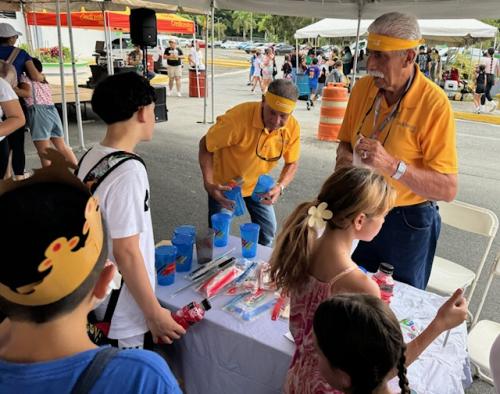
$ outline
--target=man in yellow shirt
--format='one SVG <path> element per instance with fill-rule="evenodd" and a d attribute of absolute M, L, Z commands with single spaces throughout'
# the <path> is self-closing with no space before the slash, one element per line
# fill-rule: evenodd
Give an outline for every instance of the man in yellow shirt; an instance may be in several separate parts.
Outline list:
<path fill-rule="evenodd" d="M 358 81 L 352 92 L 339 136 L 341 142 L 337 150 L 337 166 L 349 164 L 368 166 L 385 175 L 387 180 L 398 191 L 395 207 L 389 212 L 379 234 L 370 242 L 360 242 L 353 255 L 353 260 L 371 271 L 376 271 L 380 262 L 388 262 L 395 267 L 395 278 L 422 289 L 426 287 L 430 274 L 441 223 L 436 201 L 452 201 L 457 193 L 457 160 L 455 126 L 452 110 L 447 97 L 439 87 L 423 75 L 415 64 L 416 49 L 422 41 L 419 26 L 415 17 L 395 12 L 380 16 L 369 26 L 368 45 L 369 55 L 367 66 L 369 76 Z"/>
<path fill-rule="evenodd" d="M 240 177 L 243 181 L 242 194 L 253 223 L 260 224 L 259 244 L 268 246 L 272 244 L 277 225 L 273 205 L 293 179 L 297 170 L 300 151 L 300 128 L 298 122 L 291 114 L 294 110 L 298 95 L 296 87 L 291 81 L 279 79 L 272 82 L 261 102 L 248 102 L 233 107 L 223 115 L 218 117 L 217 121 L 200 141 L 199 148 L 199 161 L 203 177 L 204 186 L 208 194 L 209 204 L 209 221 L 212 214 L 219 212 L 222 208 L 232 210 L 234 202 L 226 198 L 223 193 L 231 188 L 227 186 L 230 181 Z M 282 157 L 285 163 L 278 180 L 270 191 L 263 195 L 260 202 L 253 201 L 251 196 L 260 175 L 267 174 L 275 167 Z"/>

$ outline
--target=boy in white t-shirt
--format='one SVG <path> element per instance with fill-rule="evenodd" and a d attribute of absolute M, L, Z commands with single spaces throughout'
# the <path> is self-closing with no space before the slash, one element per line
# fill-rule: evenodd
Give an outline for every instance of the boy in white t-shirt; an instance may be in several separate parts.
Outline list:
<path fill-rule="evenodd" d="M 169 344 L 186 331 L 172 319 L 170 311 L 160 306 L 155 294 L 154 241 L 150 209 L 150 197 L 148 176 L 144 164 L 139 160 L 125 160 L 102 179 L 95 192 L 99 199 L 107 229 L 108 241 L 109 259 L 115 262 L 123 278 L 123 283 L 112 318 L 108 337 L 117 340 L 120 348 L 143 348 L 145 333 L 150 331 L 155 342 L 159 339 Z M 155 122 L 154 108 L 155 92 L 147 80 L 133 72 L 109 76 L 97 86 L 92 97 L 92 107 L 94 112 L 101 117 L 108 127 L 104 139 L 90 150 L 82 159 L 78 171 L 78 177 L 84 180 L 106 156 L 121 151 L 133 153 L 138 142 L 151 141 Z M 97 312 L 98 317 L 103 317 L 104 304 Z"/>

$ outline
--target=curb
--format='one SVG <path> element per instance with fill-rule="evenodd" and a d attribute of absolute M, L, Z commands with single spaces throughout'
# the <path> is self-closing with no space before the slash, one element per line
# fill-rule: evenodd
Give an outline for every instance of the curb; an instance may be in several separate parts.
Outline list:
<path fill-rule="evenodd" d="M 455 119 L 464 120 L 487 123 L 489 124 L 500 125 L 500 116 L 496 115 L 480 114 L 469 113 L 465 112 L 461 112 L 455 111 L 454 114 Z"/>

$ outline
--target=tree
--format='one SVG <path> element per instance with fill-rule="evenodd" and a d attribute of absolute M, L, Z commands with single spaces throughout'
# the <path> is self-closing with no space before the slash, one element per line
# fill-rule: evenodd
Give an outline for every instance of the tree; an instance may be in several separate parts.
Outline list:
<path fill-rule="evenodd" d="M 246 41 L 246 32 L 254 27 L 255 23 L 250 12 L 240 11 L 234 11 L 232 21 L 233 27 L 237 33 L 243 33 L 243 40 Z"/>
<path fill-rule="evenodd" d="M 214 33 L 216 38 L 217 36 L 217 40 L 220 40 L 225 37 L 225 33 L 227 29 L 227 26 L 223 23 L 222 22 L 218 22 L 214 24 Z"/>

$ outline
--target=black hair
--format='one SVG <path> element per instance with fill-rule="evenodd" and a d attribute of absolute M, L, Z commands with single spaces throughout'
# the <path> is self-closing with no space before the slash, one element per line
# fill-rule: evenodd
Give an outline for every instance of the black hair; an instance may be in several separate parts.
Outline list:
<path fill-rule="evenodd" d="M 351 394 L 370 394 L 381 384 L 392 369 L 397 368 L 401 393 L 406 394 L 410 393 L 406 376 L 405 357 L 406 347 L 398 321 L 388 306 L 378 298 L 370 295 L 351 294 L 335 296 L 319 305 L 314 317 L 313 324 L 314 331 L 319 348 L 328 361 L 331 367 L 342 370 L 351 377 Z"/>
<path fill-rule="evenodd" d="M 32 60 L 34 65 L 37 70 L 37 71 L 42 72 L 43 70 L 43 66 L 41 62 L 38 58 L 33 57 Z"/>
<path fill-rule="evenodd" d="M 495 53 L 495 49 L 493 47 L 489 47 L 491 48 L 488 48 L 487 52 L 489 55 L 493 57 L 494 53 Z"/>
<path fill-rule="evenodd" d="M 73 250 L 77 250 L 83 246 L 87 238 L 81 235 L 85 220 L 84 214 L 90 193 L 73 185 L 51 182 L 22 186 L 0 196 L 0 216 L 5 230 L 0 238 L 0 246 L 3 255 L 0 267 L 0 282 L 12 290 L 42 280 L 49 272 L 38 273 L 38 266 L 45 258 L 45 252 L 50 243 L 60 237 L 66 237 L 68 240 L 75 236 L 80 236 L 80 241 Z M 27 321 L 37 323 L 47 322 L 75 309 L 91 291 L 95 284 L 107 257 L 106 240 L 104 239 L 101 254 L 92 271 L 79 287 L 70 294 L 59 300 L 50 304 L 37 306 L 28 306 L 16 304 L 0 296 L 0 311 L 15 321 Z"/>
<path fill-rule="evenodd" d="M 425 50 L 425 46 L 424 45 L 420 45 L 422 46 L 419 46 L 419 52 L 421 50 Z"/>
<path fill-rule="evenodd" d="M 99 83 L 95 89 L 91 101 L 93 110 L 107 125 L 130 119 L 140 108 L 148 105 L 156 101 L 156 97 L 154 89 L 150 84 L 148 80 L 134 72 L 127 72 L 109 76 Z"/>
<path fill-rule="evenodd" d="M 479 66 L 479 70 L 481 71 L 485 71 L 486 70 L 486 66 L 484 64 L 480 64 Z"/>
<path fill-rule="evenodd" d="M 316 65 L 317 63 L 318 65 L 318 58 L 313 58 L 312 60 L 312 64 Z"/>

